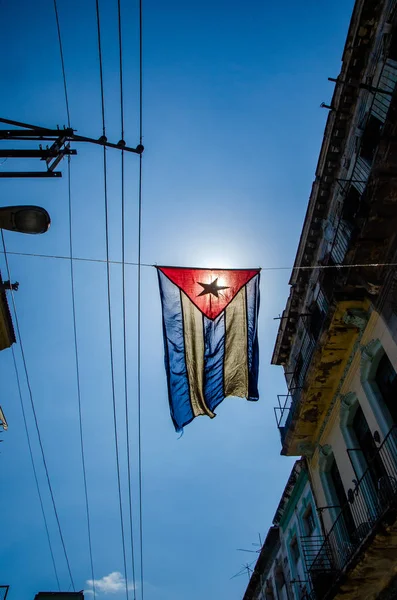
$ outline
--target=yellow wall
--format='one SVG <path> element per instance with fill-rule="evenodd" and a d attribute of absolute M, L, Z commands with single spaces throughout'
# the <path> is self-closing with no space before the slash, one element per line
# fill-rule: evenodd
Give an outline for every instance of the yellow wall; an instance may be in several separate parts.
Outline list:
<path fill-rule="evenodd" d="M 356 351 L 324 430 L 318 438 L 313 456 L 309 461 L 309 468 L 317 501 L 319 507 L 326 506 L 328 502 L 322 485 L 320 473 L 320 447 L 330 445 L 334 455 L 346 490 L 353 487 L 352 481 L 355 477 L 355 473 L 347 452 L 346 443 L 340 425 L 341 403 L 341 396 L 354 392 L 357 397 L 372 433 L 377 430 L 383 439 L 385 432 L 385 426 L 377 417 L 369 401 L 367 393 L 362 385 L 361 378 L 363 350 L 372 340 L 379 340 L 393 365 L 397 371 L 397 345 L 383 319 L 377 312 L 373 311 L 361 339 L 360 344 Z M 332 517 L 327 510 L 323 514 L 324 523 L 327 529 L 331 526 Z"/>

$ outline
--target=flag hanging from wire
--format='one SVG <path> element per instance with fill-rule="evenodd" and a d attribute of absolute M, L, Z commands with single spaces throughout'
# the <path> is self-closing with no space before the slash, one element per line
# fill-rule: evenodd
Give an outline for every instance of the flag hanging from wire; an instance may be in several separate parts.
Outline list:
<path fill-rule="evenodd" d="M 258 323 L 260 269 L 236 270 L 196 269 L 173 267 L 157 267 L 162 305 L 165 358 L 171 416 L 176 430 L 180 431 L 197 416 L 206 415 L 213 418 L 215 409 L 227 396 L 235 396 L 258 401 L 258 373 L 259 359 L 257 327 Z"/>

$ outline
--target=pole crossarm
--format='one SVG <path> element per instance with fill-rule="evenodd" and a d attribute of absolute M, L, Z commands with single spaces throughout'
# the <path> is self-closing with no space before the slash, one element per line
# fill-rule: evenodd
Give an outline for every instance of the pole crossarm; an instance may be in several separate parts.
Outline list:
<path fill-rule="evenodd" d="M 37 158 L 46 162 L 47 171 L 38 172 L 30 171 L 0 171 L 0 178 L 12 177 L 16 178 L 25 177 L 61 177 L 63 173 L 53 171 L 65 155 L 76 155 L 78 151 L 70 148 L 69 142 L 87 143 L 120 150 L 139 155 L 143 154 L 144 148 L 140 143 L 134 148 L 126 145 L 125 141 L 121 140 L 116 143 L 109 142 L 106 136 L 102 136 L 97 139 L 85 136 L 77 135 L 76 130 L 67 127 L 52 129 L 0 117 L 0 123 L 13 126 L 14 128 L 0 129 L 0 141 L 35 141 L 40 142 L 39 149 L 8 149 L 0 150 L 0 158 L 10 159 L 15 158 Z M 45 140 L 54 142 L 50 147 L 43 148 L 42 144 Z"/>

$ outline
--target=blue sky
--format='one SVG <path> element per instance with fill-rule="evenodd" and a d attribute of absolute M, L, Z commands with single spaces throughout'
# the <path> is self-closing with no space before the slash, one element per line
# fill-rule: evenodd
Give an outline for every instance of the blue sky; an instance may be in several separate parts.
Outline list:
<path fill-rule="evenodd" d="M 218 0 L 195 2 L 144 0 L 144 144 L 142 262 L 188 266 L 260 267 L 292 266 L 316 165 L 327 113 L 318 106 L 332 96 L 333 86 L 326 78 L 337 75 L 352 8 L 352 0 L 286 2 Z M 249 548 L 269 527 L 293 460 L 279 457 L 280 443 L 273 412 L 277 394 L 285 391 L 281 369 L 269 365 L 278 325 L 274 318 L 283 310 L 288 292 L 289 271 L 262 272 L 261 289 L 260 342 L 260 401 L 256 404 L 230 398 L 218 407 L 216 420 L 201 418 L 189 425 L 178 440 L 169 417 L 164 368 L 160 306 L 155 269 L 142 268 L 142 399 L 144 578 L 146 600 L 241 599 L 248 579 L 244 577 L 230 579 L 252 555 L 238 552 L 237 548 Z M 71 304 L 70 269 L 67 261 L 9 256 L 13 278 L 21 283 L 16 299 L 28 370 L 52 483 L 77 590 L 89 588 L 90 574 L 79 441 Z M 95 579 L 102 580 L 99 598 L 123 598 L 116 572 L 123 572 L 112 418 L 105 264 L 77 263 L 75 268 L 77 322 L 88 485 L 91 512 Z M 56 586 L 26 442 L 10 350 L 0 353 L 1 403 L 10 427 L 2 436 L 0 513 L 3 521 L 0 548 L 0 584 L 11 584 L 10 599 L 32 599 L 39 590 L 56 590 Z M 50 127 L 67 123 L 52 0 L 16 0 L 0 4 L 2 24 L 0 78 L 2 83 L 1 116 Z M 101 136 L 99 81 L 94 1 L 59 0 L 72 125 L 81 135 Z M 76 256 L 105 258 L 102 149 L 80 145 L 72 163 L 73 230 Z M 6 234 L 8 251 L 68 255 L 68 213 L 66 167 L 63 163 L 63 180 L 2 180 L 2 203 L 38 203 L 52 214 L 52 228 L 42 237 Z M 107 134 L 116 143 L 120 138 L 116 1 L 101 1 Z M 123 1 L 124 26 L 126 141 L 133 146 L 138 143 L 138 36 L 136 3 Z M 127 269 L 128 375 L 133 446 L 134 511 L 137 515 L 136 267 Z M 120 427 L 123 503 L 127 506 L 122 356 L 121 269 L 117 264 L 111 267 L 116 376 L 116 397 Z M 31 437 L 62 586 L 67 591 L 70 585 L 51 507 L 20 360 L 20 349 L 16 346 Z M 109 150 L 110 258 L 120 260 L 120 154 Z M 126 156 L 127 260 L 137 261 L 137 156 Z"/>

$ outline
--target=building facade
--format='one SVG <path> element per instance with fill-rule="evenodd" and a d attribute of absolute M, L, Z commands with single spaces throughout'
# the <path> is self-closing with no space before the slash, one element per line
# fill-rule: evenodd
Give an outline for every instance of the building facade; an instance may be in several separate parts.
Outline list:
<path fill-rule="evenodd" d="M 307 580 L 307 587 L 290 586 L 293 599 L 310 595 L 315 600 L 397 598 L 397 268 L 397 0 L 356 0 L 343 54 L 341 73 L 335 80 L 335 90 L 331 101 L 321 150 L 290 283 L 290 293 L 281 321 L 271 363 L 284 367 L 287 391 L 279 396 L 275 410 L 283 455 L 304 457 L 316 515 L 316 530 L 307 535 L 299 528 L 290 531 L 297 538 L 298 550 L 283 530 L 284 516 L 277 524 L 281 551 L 284 540 L 287 550 L 286 560 L 291 581 Z"/>
<path fill-rule="evenodd" d="M 304 553 L 306 540 L 318 538 L 322 533 L 321 523 L 316 510 L 316 505 L 311 487 L 306 460 L 302 458 L 295 462 L 274 517 L 273 524 L 268 533 L 245 595 L 243 600 L 299 600 L 309 596 L 312 590 L 311 582 L 308 576 L 307 567 Z"/>

